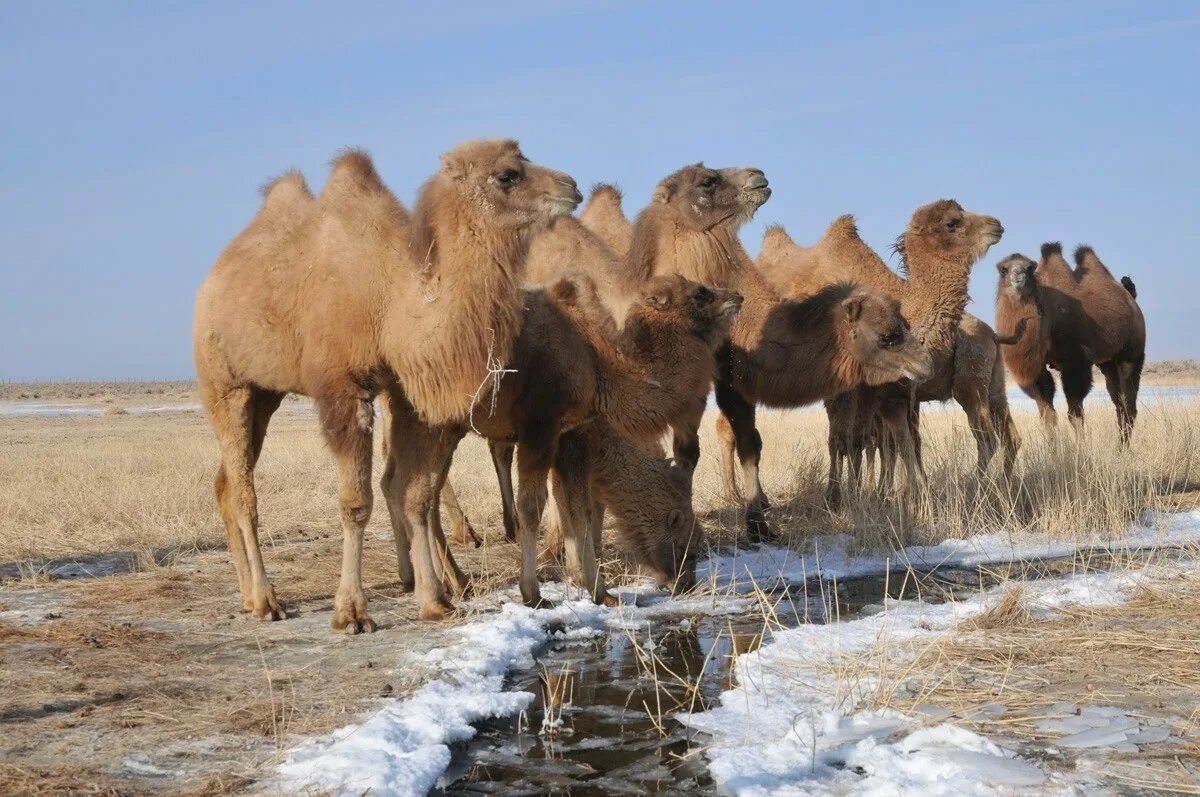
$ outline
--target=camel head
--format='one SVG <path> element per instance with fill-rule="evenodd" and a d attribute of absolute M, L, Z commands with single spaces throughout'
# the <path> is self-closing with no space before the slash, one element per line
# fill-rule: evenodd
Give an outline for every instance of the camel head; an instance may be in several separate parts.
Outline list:
<path fill-rule="evenodd" d="M 441 157 L 441 175 L 448 180 L 494 223 L 512 227 L 543 225 L 558 217 L 571 214 L 583 199 L 573 178 L 564 173 L 532 163 L 522 154 L 516 141 L 509 139 L 487 139 L 463 143 Z"/>
<path fill-rule="evenodd" d="M 672 498 L 669 502 L 647 509 L 659 516 L 652 519 L 658 528 L 645 538 L 642 547 L 641 564 L 661 586 L 669 586 L 675 595 L 691 590 L 696 581 L 695 572 L 696 564 L 704 539 L 703 527 L 695 517 L 692 507 L 692 469 L 672 460 L 655 463 L 666 469 Z"/>
<path fill-rule="evenodd" d="M 1035 293 L 1037 285 L 1036 273 L 1037 263 L 1023 255 L 1015 253 L 996 263 L 999 276 L 998 295 L 1007 293 L 1020 300 L 1028 299 Z"/>
<path fill-rule="evenodd" d="M 708 287 L 675 274 L 654 277 L 643 289 L 640 302 L 630 310 L 630 314 L 649 329 L 666 326 L 688 329 L 694 335 L 710 343 L 714 349 L 727 339 L 730 320 L 740 311 L 743 296 L 732 290 Z"/>
<path fill-rule="evenodd" d="M 887 384 L 907 379 L 916 382 L 923 382 L 933 374 L 932 356 L 913 336 L 896 300 L 878 292 L 855 289 L 840 303 L 846 330 L 844 341 L 851 357 L 862 371 L 864 383 L 872 386 Z"/>
<path fill-rule="evenodd" d="M 712 169 L 698 163 L 678 170 L 660 182 L 653 193 L 652 202 L 672 209 L 685 227 L 700 231 L 709 230 L 720 225 L 731 224 L 736 227 L 748 221 L 772 194 L 765 174 L 757 168 L 734 167 L 721 169 Z"/>
<path fill-rule="evenodd" d="M 906 230 L 897 240 L 895 248 L 900 255 L 906 272 L 910 263 L 927 258 L 944 263 L 954 263 L 968 270 L 971 266 L 985 255 L 989 248 L 1000 240 L 1005 229 L 995 217 L 966 212 L 956 200 L 942 199 L 916 209 Z"/>

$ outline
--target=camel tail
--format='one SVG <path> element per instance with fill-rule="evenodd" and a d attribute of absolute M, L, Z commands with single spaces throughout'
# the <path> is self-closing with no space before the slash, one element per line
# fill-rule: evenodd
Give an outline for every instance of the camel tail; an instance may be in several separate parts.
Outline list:
<path fill-rule="evenodd" d="M 1132 279 L 1128 276 L 1122 276 L 1120 281 L 1122 285 L 1135 300 L 1137 297 L 1137 291 L 1136 286 Z"/>
<path fill-rule="evenodd" d="M 1029 318 L 1023 317 L 1018 320 L 1012 333 L 1007 336 L 1002 336 L 998 334 L 994 334 L 994 338 L 997 344 L 1002 345 L 1014 345 L 1020 341 L 1024 334 Z"/>
<path fill-rule="evenodd" d="M 1061 242 L 1045 242 L 1041 248 L 1041 255 L 1043 259 L 1047 259 L 1052 255 L 1062 255 L 1062 246 Z"/>

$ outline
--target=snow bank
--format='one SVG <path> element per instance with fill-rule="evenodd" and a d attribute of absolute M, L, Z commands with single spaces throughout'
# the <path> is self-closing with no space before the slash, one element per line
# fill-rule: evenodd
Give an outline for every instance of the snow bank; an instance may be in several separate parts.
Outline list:
<path fill-rule="evenodd" d="M 522 711 L 535 697 L 531 693 L 505 691 L 505 676 L 511 669 L 534 666 L 533 654 L 552 634 L 560 638 L 590 638 L 603 632 L 605 610 L 587 601 L 570 601 L 552 609 L 535 610 L 516 604 L 505 604 L 496 615 L 461 627 L 459 641 L 451 647 L 433 650 L 420 657 L 420 663 L 433 667 L 439 676 L 405 700 L 388 705 L 363 724 L 347 726 L 326 737 L 293 750 L 279 769 L 283 792 L 319 789 L 341 794 L 422 795 L 430 791 L 451 760 L 449 744 L 474 737 L 473 723 Z"/>
<path fill-rule="evenodd" d="M 805 625 L 774 633 L 772 642 L 734 662 L 739 686 L 722 694 L 719 706 L 703 713 L 676 716 L 679 721 L 714 737 L 707 754 L 714 777 L 724 788 L 741 795 L 863 793 L 870 794 L 922 793 L 928 795 L 987 794 L 1000 789 L 1029 788 L 1048 780 L 1034 764 L 1024 761 L 985 738 L 949 723 L 920 727 L 929 717 L 912 718 L 894 711 L 856 712 L 855 707 L 879 685 L 878 674 L 868 668 L 872 650 L 943 633 L 957 622 L 991 607 L 1003 591 L 1003 586 L 962 602 L 938 604 L 888 601 L 883 612 L 859 619 L 828 625 Z M 1117 604 L 1142 577 L 1131 573 L 1100 573 L 1024 584 L 1026 594 L 1039 614 L 1069 604 Z"/>
<path fill-rule="evenodd" d="M 949 540 L 930 546 L 911 546 L 887 555 L 851 553 L 853 542 L 850 535 L 820 535 L 812 539 L 809 552 L 800 553 L 784 548 L 768 546 L 716 556 L 699 564 L 696 577 L 701 583 L 708 582 L 721 589 L 732 588 L 742 590 L 756 586 L 768 588 L 780 582 L 795 583 L 817 578 L 827 580 L 874 576 L 903 569 L 968 568 L 1006 563 L 1066 557 L 1081 551 L 1118 554 L 1148 547 L 1175 546 L 1200 543 L 1200 511 L 1172 514 L 1146 513 L 1144 524 L 1131 526 L 1121 538 L 1090 537 L 1080 541 L 1055 542 L 1035 533 L 988 533 L 961 540 Z"/>

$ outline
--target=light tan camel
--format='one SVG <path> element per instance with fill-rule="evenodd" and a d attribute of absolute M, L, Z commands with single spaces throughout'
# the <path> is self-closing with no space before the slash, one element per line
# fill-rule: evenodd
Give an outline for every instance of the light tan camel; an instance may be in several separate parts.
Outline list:
<path fill-rule="evenodd" d="M 531 606 L 541 601 L 536 572 L 537 529 L 547 498 L 547 479 L 554 465 L 562 435 L 600 419 L 621 433 L 636 439 L 658 437 L 673 418 L 708 392 L 712 380 L 714 351 L 726 338 L 729 319 L 740 307 L 741 297 L 729 290 L 712 290 L 674 275 L 649 281 L 626 319 L 625 331 L 640 330 L 635 345 L 620 349 L 595 319 L 602 312 L 592 282 L 581 272 L 544 290 L 527 290 L 524 320 L 504 376 L 489 405 L 475 409 L 469 427 L 490 440 L 515 441 L 518 472 L 517 514 L 521 561 L 521 594 Z M 607 592 L 596 569 L 593 546 L 579 544 L 589 529 L 571 525 L 563 531 L 582 558 L 579 575 L 597 601 L 607 600 Z M 437 521 L 429 525 L 445 577 L 455 589 L 466 584 L 450 553 Z M 389 503 L 404 495 L 411 475 L 404 462 L 395 457 L 389 459 L 384 476 Z M 467 429 L 462 425 L 444 430 L 448 444 L 436 484 L 441 489 L 453 447 Z M 402 583 L 420 586 L 423 573 L 411 570 L 402 543 L 398 548 Z M 393 433 L 412 419 L 407 406 L 391 402 Z M 400 521 L 403 513 L 392 511 L 397 539 L 410 539 L 417 530 Z M 573 505 L 559 513 L 569 521 L 584 511 Z M 574 484 L 586 483 L 582 476 Z"/>
<path fill-rule="evenodd" d="M 932 268 L 910 267 L 908 280 L 894 273 L 860 236 L 852 215 L 837 218 L 814 246 L 799 246 L 777 225 L 767 230 L 756 265 L 785 296 L 801 297 L 832 283 L 853 279 L 897 298 L 909 323 L 924 334 L 937 331 L 931 338 L 936 372 L 916 389 L 919 401 L 955 399 L 964 409 L 977 445 L 977 466 L 984 471 L 998 448 L 1003 448 L 1005 472 L 1011 474 L 1020 440 L 1009 413 L 998 339 L 987 324 L 960 310 L 965 303 L 967 287 L 962 266 L 946 271 L 937 260 L 927 261 Z M 859 390 L 828 400 L 830 466 L 827 499 L 832 508 L 840 505 L 844 461 L 849 463 L 850 483 L 857 484 L 863 451 L 882 433 L 875 415 L 881 401 L 889 401 L 898 411 L 889 417 L 895 426 L 884 431 L 898 442 L 887 449 L 914 452 L 919 441 L 909 440 L 910 428 L 906 418 L 898 415 L 904 404 L 898 389 L 889 387 L 878 390 Z M 917 478 L 915 457 L 905 458 L 909 479 Z M 951 330 L 949 356 L 940 329 L 949 325 Z M 891 457 L 885 452 L 885 480 L 890 485 Z M 964 255 L 970 257 L 970 240 L 964 242 Z"/>
<path fill-rule="evenodd" d="M 752 539 L 768 534 L 765 512 L 769 505 L 757 476 L 762 442 L 754 426 L 755 404 L 789 408 L 841 394 L 860 385 L 882 385 L 905 378 L 924 379 L 930 374 L 930 357 L 912 336 L 896 301 L 882 294 L 848 285 L 832 286 L 803 301 L 783 301 L 752 264 L 736 235 L 738 230 L 771 195 L 764 173 L 752 168 L 709 169 L 699 164 L 682 168 L 660 182 L 649 205 L 638 215 L 625 268 L 625 279 L 632 282 L 663 273 L 675 273 L 741 292 L 746 301 L 732 328 L 732 346 L 726 351 L 716 389 L 717 403 L 730 426 L 748 490 L 747 525 Z M 700 452 L 695 428 L 675 436 L 675 456 L 683 462 L 696 462 Z"/>
<path fill-rule="evenodd" d="M 1144 358 L 1145 320 L 1136 300 L 1136 287 L 1128 276 L 1118 282 L 1088 246 L 1080 246 L 1075 251 L 1076 269 L 1067 266 L 1059 243 L 1046 243 L 1042 248 L 1040 264 L 1016 253 L 998 263 L 997 323 L 1002 329 L 1013 328 L 1023 319 L 1031 319 L 1033 328 L 1020 345 L 1005 349 L 1005 361 L 1021 388 L 1036 401 L 1043 419 L 1050 425 L 1057 421 L 1053 405 L 1055 387 L 1047 366 L 1060 371 L 1071 421 L 1083 423 L 1082 403 L 1092 385 L 1092 365 L 1099 366 L 1116 409 L 1121 443 L 1127 446 L 1137 414 L 1136 400 Z"/>
<path fill-rule="evenodd" d="M 321 195 L 314 200 L 300 175 L 291 172 L 268 186 L 260 213 L 227 247 L 200 288 L 195 309 L 194 346 L 199 392 L 222 448 L 215 489 L 246 611 L 268 620 L 286 616 L 268 581 L 259 548 L 257 508 L 253 472 L 271 416 L 287 392 L 302 393 L 315 399 L 324 436 L 337 462 L 344 544 L 341 579 L 334 601 L 333 628 L 372 631 L 361 581 L 362 536 L 371 511 L 372 398 L 384 391 L 398 396 L 430 423 L 461 422 L 490 381 L 494 364 L 508 359 L 521 324 L 522 268 L 529 238 L 557 217 L 569 214 L 582 198 L 570 176 L 527 162 L 513 140 L 489 140 L 464 143 L 442 157 L 441 169 L 424 185 L 412 218 L 385 187 L 365 153 L 350 150 L 336 159 Z M 437 465 L 416 441 L 399 438 L 404 455 L 420 476 L 404 507 L 411 523 L 423 532 L 436 495 L 433 479 Z M 413 560 L 429 577 L 418 596 L 423 617 L 440 617 L 448 606 L 435 578 L 426 534 L 414 534 Z"/>

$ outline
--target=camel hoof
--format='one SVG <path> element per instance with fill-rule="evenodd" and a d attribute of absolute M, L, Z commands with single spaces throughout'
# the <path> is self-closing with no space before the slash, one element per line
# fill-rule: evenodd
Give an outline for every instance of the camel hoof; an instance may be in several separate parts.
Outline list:
<path fill-rule="evenodd" d="M 399 582 L 399 592 L 402 594 L 409 594 L 415 592 L 415 580 L 409 580 L 401 579 Z"/>
<path fill-rule="evenodd" d="M 447 619 L 455 614 L 457 610 L 452 604 L 444 600 L 440 600 L 421 605 L 419 616 L 422 621 L 439 621 Z"/>
<path fill-rule="evenodd" d="M 548 609 L 553 608 L 555 604 L 539 595 L 532 598 L 524 599 L 523 602 L 525 606 L 534 609 Z"/>
<path fill-rule="evenodd" d="M 368 616 L 346 618 L 335 615 L 331 625 L 334 631 L 344 631 L 348 635 L 357 635 L 361 633 L 374 633 L 377 629 L 375 622 Z"/>
<path fill-rule="evenodd" d="M 747 539 L 753 543 L 761 543 L 775 541 L 778 537 L 769 526 L 764 512 L 759 509 L 750 509 L 747 514 Z"/>
<path fill-rule="evenodd" d="M 273 599 L 269 602 L 251 610 L 251 615 L 257 619 L 269 622 L 284 620 L 287 616 L 285 611 Z"/>
<path fill-rule="evenodd" d="M 377 627 L 367 613 L 367 602 L 364 594 L 360 590 L 357 594 L 349 593 L 335 596 L 333 617 L 331 623 L 332 628 L 339 631 L 344 630 L 349 634 L 354 635 L 364 632 L 372 633 Z"/>

